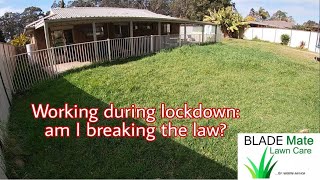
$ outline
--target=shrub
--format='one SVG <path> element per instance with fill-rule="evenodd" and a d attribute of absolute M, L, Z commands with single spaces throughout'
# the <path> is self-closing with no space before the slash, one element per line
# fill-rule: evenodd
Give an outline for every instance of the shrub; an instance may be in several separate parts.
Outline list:
<path fill-rule="evenodd" d="M 288 45 L 288 44 L 290 40 L 290 36 L 286 34 L 282 34 L 281 37 L 281 44 L 284 45 Z"/>
<path fill-rule="evenodd" d="M 24 46 L 29 43 L 30 43 L 30 41 L 28 37 L 24 34 L 20 34 L 19 36 L 15 36 L 14 38 L 10 43 L 14 46 L 19 47 Z"/>
<path fill-rule="evenodd" d="M 30 39 L 24 34 L 20 34 L 20 35 L 14 37 L 13 41 L 12 39 L 10 43 L 14 46 L 16 47 L 16 51 L 18 54 L 25 53 L 26 53 L 26 44 L 30 43 Z"/>

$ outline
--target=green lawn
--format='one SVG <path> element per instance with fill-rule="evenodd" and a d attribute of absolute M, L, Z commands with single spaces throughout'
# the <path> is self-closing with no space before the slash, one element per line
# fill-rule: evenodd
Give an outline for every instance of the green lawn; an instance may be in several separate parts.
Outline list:
<path fill-rule="evenodd" d="M 262 42 L 253 42 L 241 40 L 228 40 L 218 44 L 202 46 L 186 46 L 129 62 L 116 64 L 106 64 L 67 74 L 56 80 L 41 84 L 24 94 L 15 97 L 11 111 L 11 117 L 8 126 L 9 130 L 5 155 L 7 162 L 7 170 L 9 178 L 237 178 L 237 133 L 262 132 L 298 132 L 305 128 L 312 132 L 319 132 L 319 64 L 313 60 L 313 54 L 274 44 Z M 216 138 L 194 139 L 190 137 L 183 139 L 179 138 L 167 139 L 161 138 L 158 132 L 156 142 L 149 143 L 142 139 L 116 139 L 98 138 L 92 139 L 86 138 L 74 139 L 74 131 L 70 139 L 46 139 L 43 135 L 44 127 L 48 125 L 66 125 L 74 127 L 76 120 L 34 120 L 31 112 L 30 103 L 51 103 L 52 106 L 61 107 L 66 101 L 71 105 L 78 104 L 82 107 L 95 107 L 106 108 L 110 102 L 114 102 L 117 107 L 127 107 L 134 103 L 141 107 L 159 107 L 161 102 L 166 102 L 168 106 L 175 107 L 182 106 L 184 102 L 188 102 L 190 106 L 196 106 L 200 101 L 207 107 L 233 107 L 241 109 L 241 119 L 235 120 L 200 120 L 199 123 L 205 125 L 215 125 L 223 121 L 227 121 L 229 126 L 225 134 L 225 138 Z M 112 121 L 100 120 L 99 125 L 119 125 L 120 121 Z M 191 126 L 190 120 L 174 120 L 174 125 L 182 125 Z M 135 120 L 138 125 L 148 125 L 142 120 Z M 167 120 L 158 119 L 156 126 L 160 125 Z"/>

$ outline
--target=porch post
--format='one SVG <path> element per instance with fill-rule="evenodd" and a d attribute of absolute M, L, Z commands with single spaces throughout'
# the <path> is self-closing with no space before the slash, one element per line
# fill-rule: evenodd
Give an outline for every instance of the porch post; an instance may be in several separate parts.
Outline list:
<path fill-rule="evenodd" d="M 97 42 L 96 27 L 96 23 L 94 22 L 92 23 L 93 31 L 93 35 L 94 43 L 95 57 L 95 61 L 98 61 L 98 53 Z"/>
<path fill-rule="evenodd" d="M 133 21 L 130 21 L 130 37 L 133 37 L 134 36 L 133 31 Z"/>
<path fill-rule="evenodd" d="M 202 25 L 202 43 L 204 43 L 205 36 L 204 38 L 205 35 L 204 33 L 205 31 L 205 25 Z"/>
<path fill-rule="evenodd" d="M 162 39 L 161 34 L 162 30 L 161 26 L 161 22 L 158 22 L 158 28 L 159 42 L 159 50 L 163 49 L 162 48 Z"/>
<path fill-rule="evenodd" d="M 47 49 L 51 48 L 50 41 L 50 39 L 48 27 L 48 23 L 46 22 L 44 22 L 44 32 L 45 36 L 46 44 Z"/>
<path fill-rule="evenodd" d="M 92 23 L 93 31 L 93 35 L 94 41 L 97 41 L 96 30 L 96 23 L 94 22 Z"/>
<path fill-rule="evenodd" d="M 134 38 L 133 40 L 134 35 L 133 28 L 133 21 L 130 21 L 130 42 L 131 56 L 134 56 L 135 55 L 134 42 Z"/>
<path fill-rule="evenodd" d="M 186 43 L 187 39 L 187 33 L 186 32 L 187 28 L 186 27 L 186 22 L 184 25 L 184 43 Z"/>
<path fill-rule="evenodd" d="M 56 63 L 54 51 L 55 50 L 51 49 L 50 40 L 50 36 L 49 32 L 48 23 L 46 22 L 44 22 L 44 30 L 46 43 L 48 56 L 51 67 L 51 74 L 52 72 L 51 76 L 57 77 L 57 70 L 55 64 L 56 66 Z"/>

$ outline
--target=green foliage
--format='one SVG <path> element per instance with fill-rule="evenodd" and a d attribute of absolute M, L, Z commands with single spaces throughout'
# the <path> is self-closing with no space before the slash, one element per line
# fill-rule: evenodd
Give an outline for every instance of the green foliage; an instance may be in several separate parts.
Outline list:
<path fill-rule="evenodd" d="M 245 19 L 246 22 L 252 21 L 256 21 L 256 18 L 252 16 L 248 15 Z"/>
<path fill-rule="evenodd" d="M 11 12 L 7 12 L 2 16 L 0 18 L 0 26 L 3 32 L 5 39 L 11 41 L 14 37 L 15 36 L 19 35 L 24 32 L 24 27 L 28 24 L 43 17 L 44 13 L 40 8 L 36 7 L 28 7 L 21 13 Z"/>
<path fill-rule="evenodd" d="M 282 34 L 281 37 L 281 44 L 284 45 L 288 45 L 288 44 L 290 40 L 290 36 L 286 34 Z"/>
<path fill-rule="evenodd" d="M 14 46 L 19 47 L 20 47 L 24 46 L 29 43 L 30 43 L 30 39 L 24 34 L 20 34 L 19 36 L 15 36 L 13 40 L 12 39 L 10 43 Z"/>
<path fill-rule="evenodd" d="M 258 12 L 259 16 L 263 19 L 261 20 L 265 20 L 269 18 L 270 16 L 269 12 L 264 9 L 265 8 L 260 7 Z"/>
<path fill-rule="evenodd" d="M 17 35 L 18 35 L 22 33 L 24 27 L 21 21 L 21 18 L 20 13 L 7 12 L 1 17 L 0 18 L 0 26 L 2 30 L 6 40 L 12 40 L 16 34 Z"/>
<path fill-rule="evenodd" d="M 273 14 L 270 19 L 272 20 L 283 21 L 290 22 L 294 22 L 294 20 L 292 16 L 288 16 L 287 14 L 289 13 L 279 10 Z"/>
<path fill-rule="evenodd" d="M 238 13 L 233 11 L 233 8 L 230 6 L 226 8 L 221 8 L 220 10 L 216 11 L 215 10 L 213 11 L 209 10 L 209 16 L 206 15 L 204 18 L 204 21 L 209 22 L 215 23 L 220 25 L 221 27 L 221 29 L 225 36 L 231 36 L 232 33 L 239 31 L 239 28 L 242 28 L 247 26 L 248 24 L 249 23 L 245 22 L 241 15 Z"/>
<path fill-rule="evenodd" d="M 251 9 L 248 16 L 246 17 L 250 19 L 246 21 L 259 21 L 260 21 L 268 19 L 270 16 L 269 12 L 264 9 L 265 8 L 260 7 L 258 11 L 257 11 L 252 8 Z M 254 20 L 253 19 L 254 17 Z"/>
<path fill-rule="evenodd" d="M 21 13 L 20 17 L 21 15 L 21 20 L 22 24 L 24 27 L 29 24 L 43 17 L 44 17 L 44 13 L 41 8 L 32 6 L 30 7 L 25 8 L 25 10 Z"/>
<path fill-rule="evenodd" d="M 270 178 L 271 173 L 274 167 L 277 163 L 277 161 L 270 167 L 272 160 L 274 156 L 271 157 L 268 162 L 265 168 L 264 164 L 266 156 L 266 154 L 268 147 L 267 147 L 264 152 L 260 161 L 259 169 L 248 157 L 248 159 L 252 167 L 251 169 L 249 166 L 245 165 L 250 172 L 252 176 L 252 178 L 256 179 L 259 178 Z"/>

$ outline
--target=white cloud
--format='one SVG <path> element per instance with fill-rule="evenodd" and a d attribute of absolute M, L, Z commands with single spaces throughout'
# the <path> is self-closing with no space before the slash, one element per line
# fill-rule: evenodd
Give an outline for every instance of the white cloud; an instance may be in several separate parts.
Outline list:
<path fill-rule="evenodd" d="M 0 16 L 1 16 L 7 12 L 20 12 L 20 14 L 23 10 L 22 9 L 14 8 L 7 6 L 9 7 L 6 7 L 0 8 Z"/>

